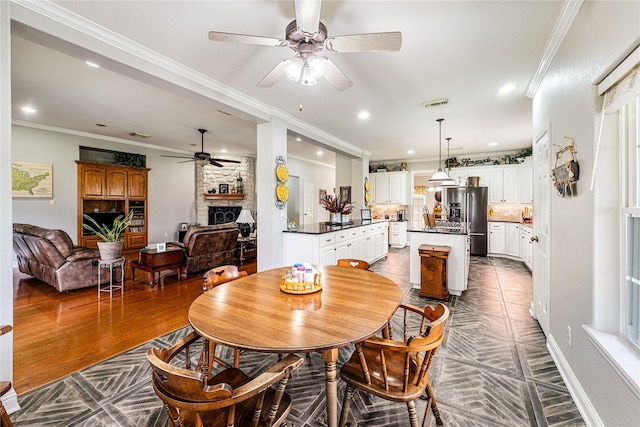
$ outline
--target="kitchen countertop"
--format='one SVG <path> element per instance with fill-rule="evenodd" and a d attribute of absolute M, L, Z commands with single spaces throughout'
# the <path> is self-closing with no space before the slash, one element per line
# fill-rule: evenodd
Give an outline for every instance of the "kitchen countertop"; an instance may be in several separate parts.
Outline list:
<path fill-rule="evenodd" d="M 321 223 L 305 224 L 299 225 L 297 229 L 283 230 L 285 232 L 289 233 L 312 234 L 321 234 L 353 228 L 384 222 L 390 221 L 386 219 L 378 219 L 369 221 L 361 220 L 354 220 L 348 223 L 341 224 Z"/>
<path fill-rule="evenodd" d="M 441 234 L 460 235 L 467 235 L 466 227 L 462 227 L 460 230 L 456 230 L 440 228 L 420 229 L 411 229 L 407 230 L 408 232 L 423 233 Z"/>

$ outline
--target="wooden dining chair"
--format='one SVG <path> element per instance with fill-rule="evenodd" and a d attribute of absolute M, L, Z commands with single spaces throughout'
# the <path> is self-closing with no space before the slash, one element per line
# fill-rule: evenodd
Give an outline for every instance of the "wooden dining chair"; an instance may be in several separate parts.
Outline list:
<path fill-rule="evenodd" d="M 239 271 L 236 265 L 225 265 L 208 270 L 203 276 L 203 293 L 219 285 L 248 275 L 247 271 Z M 239 367 L 241 350 L 237 349 L 234 350 L 234 361 L 232 366 L 225 361 L 215 356 L 216 347 L 216 343 L 204 339 L 203 344 L 203 351 L 201 357 L 201 371 L 206 375 L 211 372 L 216 362 L 225 367 Z"/>
<path fill-rule="evenodd" d="M 168 349 L 148 348 L 146 355 L 152 367 L 152 382 L 154 390 L 163 403 L 169 417 L 169 425 L 176 427 L 269 426 L 286 425 L 286 419 L 291 409 L 291 399 L 285 390 L 291 371 L 304 364 L 303 358 L 292 354 L 268 368 L 255 378 L 250 377 L 237 368 L 228 368 L 208 379 L 200 372 L 191 369 L 192 365 L 190 351 L 201 337 L 193 331 Z"/>
<path fill-rule="evenodd" d="M 354 259 L 339 259 L 337 262 L 337 266 L 344 267 L 348 267 L 357 268 L 365 270 L 368 270 L 370 265 L 368 262 L 362 260 Z"/>
<path fill-rule="evenodd" d="M 208 270 L 203 276 L 204 280 L 203 285 L 203 291 L 205 292 L 219 285 L 248 275 L 247 271 L 239 271 L 236 265 L 225 265 Z"/>
<path fill-rule="evenodd" d="M 435 309 L 428 306 L 423 310 L 408 304 L 402 304 L 383 332 L 383 337 L 375 337 L 358 344 L 350 359 L 341 367 L 340 375 L 347 385 L 339 425 L 344 427 L 348 418 L 351 400 L 357 388 L 386 400 L 406 403 L 408 410 L 411 427 L 419 427 L 415 401 L 426 393 L 427 404 L 422 425 L 426 427 L 430 408 L 435 417 L 437 425 L 443 425 L 428 376 L 432 360 L 444 337 L 444 327 L 449 314 L 448 308 L 442 304 L 438 304 Z M 403 324 L 403 336 L 394 341 L 393 321 L 401 315 Z"/>
<path fill-rule="evenodd" d="M 2 400 L 0 399 L 0 427 L 12 427 L 13 425 L 6 410 L 6 409 L 2 403 Z M 11 382 L 7 381 L 0 381 L 0 398 L 7 393 L 11 390 Z M 6 334 L 12 331 L 12 325 L 2 325 L 0 328 L 0 335 Z"/>

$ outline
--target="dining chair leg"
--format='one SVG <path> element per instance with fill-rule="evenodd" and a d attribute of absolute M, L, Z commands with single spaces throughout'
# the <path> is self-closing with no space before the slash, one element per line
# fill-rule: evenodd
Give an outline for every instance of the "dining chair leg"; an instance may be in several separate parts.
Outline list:
<path fill-rule="evenodd" d="M 436 420 L 436 424 L 441 427 L 443 424 L 436 401 L 430 382 L 431 381 L 427 381 L 426 391 L 428 397 L 428 401 L 427 412 L 430 406 Z M 426 419 L 426 414 L 425 417 Z"/>
<path fill-rule="evenodd" d="M 355 392 L 355 387 L 347 385 L 344 398 L 343 403 L 341 414 L 339 422 L 339 427 L 345 427 L 346 423 L 349 413 L 351 400 Z"/>
<path fill-rule="evenodd" d="M 419 422 L 416 409 L 415 401 L 410 401 L 406 403 L 408 409 L 411 427 L 419 427 Z"/>

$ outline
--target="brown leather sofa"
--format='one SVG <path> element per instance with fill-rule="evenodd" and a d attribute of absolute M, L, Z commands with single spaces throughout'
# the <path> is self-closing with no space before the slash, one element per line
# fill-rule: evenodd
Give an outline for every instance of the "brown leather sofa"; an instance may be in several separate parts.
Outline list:
<path fill-rule="evenodd" d="M 190 273 L 206 270 L 216 267 L 233 263 L 239 230 L 235 222 L 222 224 L 199 226 L 190 226 L 185 235 L 182 243 L 176 242 L 171 243 L 184 248 L 183 259 L 182 274 L 186 275 Z"/>
<path fill-rule="evenodd" d="M 74 245 L 68 234 L 62 230 L 48 229 L 33 225 L 13 223 L 13 247 L 17 257 L 19 270 L 49 284 L 61 292 L 81 288 L 96 286 L 98 282 L 97 262 L 100 258 L 99 251 Z M 108 273 L 101 277 L 103 283 L 109 283 Z"/>

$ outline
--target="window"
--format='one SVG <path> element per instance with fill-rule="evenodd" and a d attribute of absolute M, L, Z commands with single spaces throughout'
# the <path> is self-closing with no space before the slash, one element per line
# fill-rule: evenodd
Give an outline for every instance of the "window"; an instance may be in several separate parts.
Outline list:
<path fill-rule="evenodd" d="M 629 341 L 640 348 L 640 194 L 640 151 L 638 147 L 640 143 L 639 132 L 640 115 L 637 97 L 620 110 L 620 133 L 623 163 L 622 172 L 622 182 L 621 233 L 622 249 L 623 253 L 621 257 L 623 274 L 623 288 L 622 293 L 625 303 L 622 313 L 623 333 Z"/>

